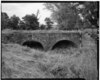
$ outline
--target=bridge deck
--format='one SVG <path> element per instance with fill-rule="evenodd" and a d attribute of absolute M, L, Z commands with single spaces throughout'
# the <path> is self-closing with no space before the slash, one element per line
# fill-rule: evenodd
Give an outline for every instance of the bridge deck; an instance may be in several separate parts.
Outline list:
<path fill-rule="evenodd" d="M 96 32 L 99 30 L 95 29 L 91 29 L 77 30 L 15 30 L 5 29 L 7 30 L 3 30 L 2 33 L 11 33 L 15 32 L 22 33 L 78 33 L 91 32 L 91 31 Z"/>
<path fill-rule="evenodd" d="M 5 30 L 1 32 L 4 33 L 11 33 L 15 32 L 22 33 L 81 33 L 83 31 L 79 30 L 69 30 L 71 31 L 65 30 L 67 31 L 61 30 Z"/>

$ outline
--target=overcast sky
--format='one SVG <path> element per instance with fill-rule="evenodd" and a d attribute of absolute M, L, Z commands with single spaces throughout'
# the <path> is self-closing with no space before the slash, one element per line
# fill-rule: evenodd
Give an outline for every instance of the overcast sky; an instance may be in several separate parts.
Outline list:
<path fill-rule="evenodd" d="M 40 17 L 39 21 L 40 23 L 44 23 L 44 19 L 47 17 L 50 17 L 51 13 L 49 10 L 45 9 L 44 10 L 45 6 L 42 4 L 44 3 L 2 3 L 2 12 L 6 12 L 8 15 L 10 17 L 15 14 L 17 16 L 21 19 L 23 17 L 27 14 L 32 14 L 33 12 L 35 15 L 38 9 L 40 10 L 39 18 Z"/>

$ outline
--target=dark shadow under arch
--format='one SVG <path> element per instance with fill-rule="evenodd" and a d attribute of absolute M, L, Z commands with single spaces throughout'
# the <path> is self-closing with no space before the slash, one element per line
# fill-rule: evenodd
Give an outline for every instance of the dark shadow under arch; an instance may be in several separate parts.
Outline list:
<path fill-rule="evenodd" d="M 71 41 L 67 40 L 63 40 L 59 41 L 53 46 L 51 50 L 63 48 L 68 48 L 72 47 L 76 48 L 78 46 L 76 44 Z"/>
<path fill-rule="evenodd" d="M 25 46 L 36 49 L 43 50 L 44 49 L 41 43 L 36 41 L 26 41 L 21 45 Z"/>

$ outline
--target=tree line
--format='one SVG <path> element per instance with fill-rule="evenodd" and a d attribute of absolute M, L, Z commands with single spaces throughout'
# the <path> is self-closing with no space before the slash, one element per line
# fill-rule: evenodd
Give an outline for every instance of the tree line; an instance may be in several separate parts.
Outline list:
<path fill-rule="evenodd" d="M 18 16 L 14 15 L 13 16 L 9 18 L 9 17 L 6 12 L 2 12 L 1 15 L 1 24 L 2 22 L 1 26 L 2 30 L 5 29 L 23 30 L 39 30 L 37 29 L 44 30 L 48 30 L 53 29 L 53 23 L 57 23 L 57 29 L 62 30 L 70 30 L 77 29 L 94 28 L 99 28 L 99 2 L 85 2 L 79 1 L 81 2 L 73 2 L 57 3 L 44 3 L 46 9 L 50 10 L 52 12 L 51 17 L 52 18 L 45 18 L 45 21 L 46 25 L 42 24 L 40 25 L 38 17 L 38 13 L 37 15 L 33 14 L 29 15 L 28 14 L 21 18 L 23 19 L 21 21 L 20 18 Z"/>
<path fill-rule="evenodd" d="M 28 15 L 28 14 L 23 17 L 22 16 L 22 21 L 18 16 L 14 15 L 9 18 L 9 17 L 6 12 L 2 12 L 1 15 L 1 24 L 2 22 L 1 27 L 2 30 L 6 29 L 19 30 L 36 30 L 40 29 L 43 30 L 44 29 L 48 30 L 49 29 L 53 27 L 51 27 L 53 23 L 50 18 L 46 17 L 45 19 L 46 25 L 42 24 L 41 25 L 39 24 L 37 16 L 34 14 Z"/>

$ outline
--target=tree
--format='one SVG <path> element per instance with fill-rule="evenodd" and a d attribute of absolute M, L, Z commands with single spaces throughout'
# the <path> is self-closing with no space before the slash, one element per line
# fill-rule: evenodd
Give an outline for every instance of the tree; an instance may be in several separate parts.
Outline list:
<path fill-rule="evenodd" d="M 19 29 L 18 23 L 19 25 L 20 18 L 15 15 L 13 15 L 10 19 L 8 23 L 8 24 L 11 29 L 15 29 L 15 30 Z"/>
<path fill-rule="evenodd" d="M 25 24 L 22 20 L 20 20 L 18 25 L 20 30 L 27 30 L 27 26 Z"/>
<path fill-rule="evenodd" d="M 45 3 L 46 8 L 51 11 L 52 11 L 52 15 L 51 16 L 53 20 L 57 22 L 60 27 L 59 29 L 64 29 L 62 30 L 78 28 L 80 29 L 81 28 L 87 27 L 85 28 L 90 27 L 90 29 L 92 24 L 92 26 L 94 25 L 95 27 L 99 25 L 97 23 L 99 19 L 99 13 L 98 15 L 99 11 L 98 7 L 99 3 L 100 2 L 77 2 L 79 1 L 75 2 L 61 3 Z"/>
<path fill-rule="evenodd" d="M 51 16 L 53 20 L 57 22 L 60 26 L 61 27 L 59 28 L 64 30 L 74 28 L 74 26 L 76 22 L 76 20 L 78 17 L 76 13 L 76 9 L 71 5 L 73 4 L 67 3 L 46 3 L 45 5 L 47 9 L 51 10 L 52 11 L 52 15 Z"/>
<path fill-rule="evenodd" d="M 31 14 L 33 15 L 27 15 L 23 17 L 23 21 L 25 24 L 26 29 L 29 30 L 34 30 L 39 29 L 39 24 L 37 16 L 34 15 L 36 14 Z"/>
<path fill-rule="evenodd" d="M 46 29 L 46 25 L 42 24 L 40 27 L 41 30 L 45 30 Z"/>
<path fill-rule="evenodd" d="M 84 18 L 84 22 L 88 22 L 90 24 L 90 28 L 91 27 L 95 26 L 93 27 L 98 28 L 99 26 L 98 21 L 99 23 L 99 2 L 82 2 L 84 3 L 79 3 L 79 5 L 83 5 L 84 7 L 85 8 L 81 8 L 79 11 L 82 15 Z"/>
<path fill-rule="evenodd" d="M 10 28 L 8 27 L 9 15 L 8 17 L 7 13 L 3 12 L 1 14 L 1 24 L 2 22 L 1 27 L 2 31 L 4 29 Z"/>
<path fill-rule="evenodd" d="M 47 30 L 52 28 L 52 25 L 53 23 L 50 18 L 46 17 L 48 18 L 45 18 L 45 21 L 47 26 Z"/>

